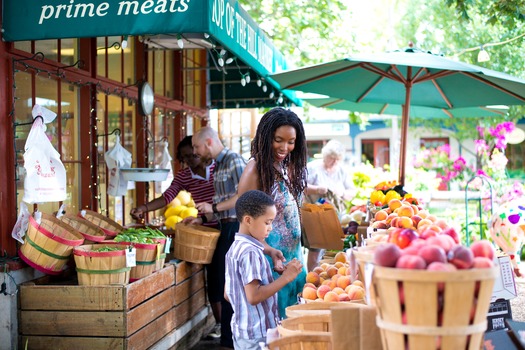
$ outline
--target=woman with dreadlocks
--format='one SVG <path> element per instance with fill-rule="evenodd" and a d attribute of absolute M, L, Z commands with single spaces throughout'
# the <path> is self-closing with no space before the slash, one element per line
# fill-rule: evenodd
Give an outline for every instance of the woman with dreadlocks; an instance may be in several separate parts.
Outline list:
<path fill-rule="evenodd" d="M 249 190 L 260 190 L 270 195 L 276 203 L 277 214 L 272 224 L 273 228 L 266 240 L 268 247 L 264 248 L 267 254 L 273 249 L 281 250 L 285 262 L 294 259 L 305 262 L 301 248 L 301 232 L 300 209 L 304 193 L 307 188 L 306 181 L 307 150 L 304 129 L 301 121 L 295 113 L 283 108 L 273 108 L 262 117 L 251 145 L 251 157 L 241 177 L 238 188 L 238 196 Z M 278 292 L 278 303 L 280 316 L 285 317 L 285 308 L 297 303 L 297 295 L 303 288 L 306 275 L 306 271 L 303 266 L 303 271 L 290 283 Z M 274 271 L 274 278 L 286 268 L 281 261 L 269 261 Z M 308 187 L 308 193 L 318 191 L 316 186 Z"/>

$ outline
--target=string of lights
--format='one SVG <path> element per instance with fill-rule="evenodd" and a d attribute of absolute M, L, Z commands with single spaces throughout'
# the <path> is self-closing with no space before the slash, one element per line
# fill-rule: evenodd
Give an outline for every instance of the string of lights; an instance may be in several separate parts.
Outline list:
<path fill-rule="evenodd" d="M 492 42 L 472 47 L 464 49 L 453 55 L 458 57 L 463 54 L 474 51 L 479 50 L 478 56 L 477 58 L 478 62 L 485 62 L 490 60 L 490 55 L 485 48 L 498 46 L 507 44 L 515 41 L 521 38 L 525 37 L 525 32 L 514 37 L 500 41 L 496 42 Z"/>

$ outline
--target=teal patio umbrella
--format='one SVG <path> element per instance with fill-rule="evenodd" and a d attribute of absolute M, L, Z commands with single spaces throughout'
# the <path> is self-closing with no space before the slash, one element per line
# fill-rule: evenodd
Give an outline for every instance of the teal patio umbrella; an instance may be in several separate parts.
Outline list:
<path fill-rule="evenodd" d="M 525 80 L 478 66 L 455 61 L 444 57 L 412 48 L 401 51 L 397 51 L 380 54 L 364 54 L 354 55 L 344 59 L 275 74 L 271 76 L 279 84 L 281 88 L 326 95 L 330 97 L 356 103 L 389 104 L 402 106 L 401 137 L 399 175 L 399 180 L 402 185 L 405 179 L 406 144 L 411 106 L 428 107 L 448 110 L 461 108 L 494 105 L 518 105 L 525 104 Z"/>
<path fill-rule="evenodd" d="M 508 108 L 493 106 L 467 107 L 461 108 L 439 108 L 416 106 L 410 106 L 410 117 L 415 117 L 425 119 L 469 118 L 502 116 L 507 114 Z M 303 98 L 303 101 L 320 108 L 326 108 L 349 111 L 381 115 L 389 115 L 402 116 L 403 105 L 398 105 L 386 103 L 356 103 L 345 100 L 334 98 L 319 98 L 311 99 Z"/>

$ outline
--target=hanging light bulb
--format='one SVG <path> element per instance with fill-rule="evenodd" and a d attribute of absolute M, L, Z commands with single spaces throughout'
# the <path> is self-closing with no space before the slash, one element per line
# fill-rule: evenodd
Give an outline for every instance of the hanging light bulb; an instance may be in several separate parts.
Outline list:
<path fill-rule="evenodd" d="M 184 45 L 184 40 L 183 42 L 182 38 L 180 34 L 178 35 L 177 36 L 177 44 L 180 49 L 183 49 Z"/>
<path fill-rule="evenodd" d="M 249 74 L 250 73 L 246 73 L 246 77 L 245 77 L 247 85 L 248 84 L 249 84 L 251 80 L 251 78 Z"/>
<path fill-rule="evenodd" d="M 256 82 L 258 87 L 261 87 L 262 85 L 262 81 L 260 78 L 256 80 L 258 81 Z"/>
<path fill-rule="evenodd" d="M 226 59 L 225 63 L 227 64 L 231 64 L 234 60 L 234 58 L 230 57 Z"/>
<path fill-rule="evenodd" d="M 125 34 L 121 43 L 121 47 L 123 50 L 127 48 L 128 46 L 128 36 L 126 35 Z"/>
<path fill-rule="evenodd" d="M 224 65 L 224 60 L 222 56 L 219 56 L 218 61 L 219 66 L 223 67 Z"/>
<path fill-rule="evenodd" d="M 208 33 L 204 33 L 204 38 L 208 39 L 210 36 Z"/>
<path fill-rule="evenodd" d="M 246 80 L 245 76 L 243 75 L 241 79 L 241 84 L 243 87 L 246 86 L 247 81 Z"/>
<path fill-rule="evenodd" d="M 278 98 L 277 103 L 280 104 L 283 102 L 283 97 L 282 93 L 281 93 Z"/>
<path fill-rule="evenodd" d="M 488 53 L 484 48 L 485 47 L 481 46 L 479 51 L 478 56 L 477 58 L 478 62 L 486 62 L 490 60 L 490 57 Z"/>
<path fill-rule="evenodd" d="M 239 102 L 236 103 L 236 108 L 239 108 L 240 106 Z"/>
<path fill-rule="evenodd" d="M 273 91 L 269 94 L 269 98 L 272 99 L 273 99 L 275 95 Z"/>
<path fill-rule="evenodd" d="M 268 86 L 264 85 L 262 87 L 263 92 L 267 92 L 267 87 Z"/>
<path fill-rule="evenodd" d="M 224 57 L 226 55 L 227 51 L 225 49 L 221 49 L 220 53 L 221 54 L 219 55 Z"/>

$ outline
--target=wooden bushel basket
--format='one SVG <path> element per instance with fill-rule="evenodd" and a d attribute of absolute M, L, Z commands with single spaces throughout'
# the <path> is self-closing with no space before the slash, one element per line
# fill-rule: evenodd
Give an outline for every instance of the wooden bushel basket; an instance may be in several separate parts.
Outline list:
<path fill-rule="evenodd" d="M 360 247 L 352 251 L 356 259 L 359 271 L 358 276 L 359 280 L 362 282 L 369 295 L 370 300 L 368 300 L 371 305 L 374 305 L 375 301 L 375 296 L 374 289 L 369 285 L 365 282 L 365 268 L 366 264 L 373 264 L 375 247 L 370 247 L 366 246 L 364 247 Z"/>
<path fill-rule="evenodd" d="M 331 334 L 327 333 L 328 334 L 317 334 L 295 335 L 282 337 L 271 342 L 267 345 L 269 350 L 332 350 L 332 345 Z"/>
<path fill-rule="evenodd" d="M 123 242 L 119 242 L 120 245 L 129 246 L 133 246 L 136 250 L 136 266 L 132 267 L 130 273 L 130 282 L 134 282 L 151 274 L 155 271 L 156 264 L 158 251 L 160 244 L 139 243 Z"/>
<path fill-rule="evenodd" d="M 461 270 L 449 272 L 388 268 L 375 266 L 372 284 L 376 294 L 376 305 L 378 313 L 376 321 L 381 333 L 384 350 L 410 349 L 410 350 L 429 349 L 454 350 L 458 349 L 479 350 L 487 327 L 487 315 L 495 281 L 499 271 L 498 267 Z"/>
<path fill-rule="evenodd" d="M 330 312 L 325 314 L 315 315 L 307 315 L 296 317 L 289 318 L 282 320 L 280 325 L 278 325 L 278 331 L 281 336 L 288 336 L 292 335 L 326 333 L 331 331 L 331 316 Z"/>
<path fill-rule="evenodd" d="M 52 275 L 57 275 L 61 273 L 72 252 L 74 247 L 83 244 L 84 238 L 77 230 L 53 216 L 48 214 L 42 213 L 40 226 L 32 216 L 29 219 L 28 229 L 24 239 L 24 244 L 20 247 L 19 254 L 20 258 L 32 267 L 44 273 Z"/>
<path fill-rule="evenodd" d="M 78 281 L 79 285 L 94 285 L 129 284 L 131 267 L 126 267 L 126 247 L 118 244 L 95 244 L 93 245 L 84 245 L 74 248 L 73 252 L 78 276 Z M 105 247 L 117 248 L 120 250 L 104 251 L 93 251 L 93 249 L 99 249 Z"/>
<path fill-rule="evenodd" d="M 210 264 L 220 235 L 220 231 L 209 227 L 197 225 L 189 225 L 178 223 L 176 226 L 176 231 L 174 241 L 174 256 L 176 259 L 199 264 Z"/>
<path fill-rule="evenodd" d="M 67 214 L 63 214 L 59 219 L 69 225 L 76 229 L 85 239 L 84 244 L 99 243 L 106 239 L 106 233 L 98 226 L 82 218 L 75 215 Z"/>
<path fill-rule="evenodd" d="M 113 220 L 105 216 L 94 211 L 88 210 L 83 210 L 77 215 L 87 220 L 101 228 L 106 234 L 106 236 L 110 236 L 107 238 L 113 238 L 125 229 L 122 226 Z M 84 215 L 81 214 L 84 212 Z"/>
<path fill-rule="evenodd" d="M 157 257 L 155 266 L 154 271 L 158 271 L 162 269 L 164 266 L 166 257 L 165 248 L 166 242 L 166 238 L 154 238 L 153 240 L 159 244 L 160 253 Z"/>
<path fill-rule="evenodd" d="M 307 315 L 311 316 L 330 315 L 331 307 L 342 305 L 340 302 L 328 302 L 320 301 L 318 302 L 314 302 L 303 304 L 298 304 L 289 306 L 285 309 L 286 317 L 292 318 L 294 317 L 307 316 Z"/>

